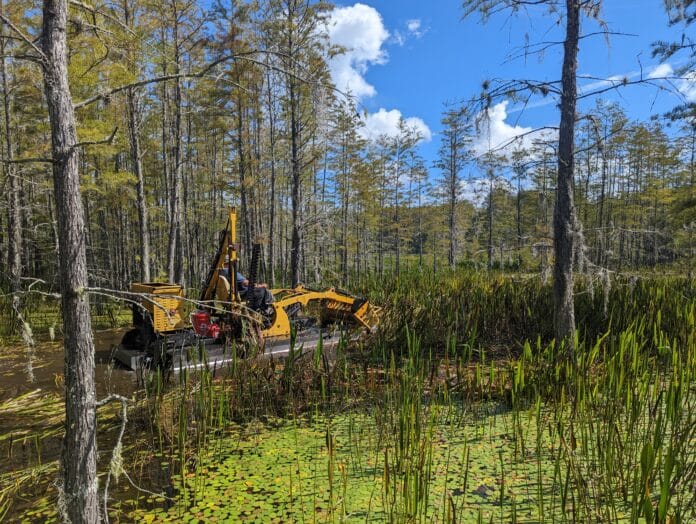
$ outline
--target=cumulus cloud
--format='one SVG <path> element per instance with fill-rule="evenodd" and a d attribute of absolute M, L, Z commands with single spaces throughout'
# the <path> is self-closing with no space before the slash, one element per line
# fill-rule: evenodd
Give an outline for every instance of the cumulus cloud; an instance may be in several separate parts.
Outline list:
<path fill-rule="evenodd" d="M 508 101 L 506 100 L 487 109 L 487 115 L 480 115 L 479 132 L 473 143 L 473 148 L 477 155 L 482 155 L 492 149 L 496 154 L 510 155 L 514 149 L 521 147 L 529 149 L 534 140 L 552 138 L 553 134 L 548 130 L 540 130 L 535 132 L 533 128 L 506 123 L 508 114 L 507 109 Z M 517 141 L 514 137 L 520 137 Z"/>
<path fill-rule="evenodd" d="M 406 22 L 408 32 L 417 38 L 421 38 L 425 33 L 427 31 L 422 29 L 422 24 L 420 19 L 411 19 Z"/>
<path fill-rule="evenodd" d="M 407 20 L 407 27 L 409 31 L 410 32 L 414 33 L 418 32 L 421 26 L 421 21 L 418 19 Z"/>
<path fill-rule="evenodd" d="M 397 109 L 388 110 L 381 108 L 376 112 L 368 115 L 364 120 L 365 125 L 360 131 L 361 135 L 368 140 L 375 140 L 382 135 L 386 135 L 392 137 L 397 135 L 399 131 L 399 123 L 402 117 L 401 112 Z M 432 132 L 424 121 L 417 117 L 409 117 L 404 119 L 407 126 L 417 131 L 421 137 L 421 142 L 430 142 L 432 138 Z"/>
<path fill-rule="evenodd" d="M 369 65 L 387 63 L 387 53 L 382 47 L 384 43 L 390 36 L 383 23 L 382 18 L 378 11 L 372 7 L 357 2 L 352 6 L 335 8 L 330 15 L 325 28 L 330 42 L 345 49 L 345 52 L 332 57 L 329 62 L 329 66 L 334 83 L 340 90 L 351 93 L 359 98 L 375 96 L 376 92 L 375 88 L 366 81 L 364 76 Z"/>
<path fill-rule="evenodd" d="M 392 36 L 392 41 L 400 46 L 404 46 L 408 38 L 409 37 L 414 37 L 418 39 L 427 33 L 427 28 L 423 29 L 421 19 L 411 19 L 406 21 L 405 25 L 406 27 L 405 31 L 402 29 L 397 29 Z"/>
<path fill-rule="evenodd" d="M 373 7 L 358 2 L 351 6 L 334 8 L 331 12 L 324 28 L 330 43 L 341 47 L 344 52 L 330 58 L 329 67 L 334 84 L 339 90 L 350 93 L 359 99 L 373 97 L 377 93 L 375 87 L 366 81 L 365 75 L 370 66 L 387 64 L 388 56 L 384 46 L 393 40 L 401 46 L 406 38 L 397 30 L 393 38 L 385 27 L 380 13 Z M 361 134 L 369 140 L 374 140 L 381 135 L 395 136 L 398 132 L 398 125 L 403 114 L 397 109 L 381 109 L 367 116 Z M 406 124 L 419 132 L 422 141 L 429 142 L 432 138 L 432 133 L 423 120 L 417 117 L 404 117 Z M 407 22 L 406 26 L 409 33 L 419 37 L 422 33 L 420 21 L 414 19 Z"/>

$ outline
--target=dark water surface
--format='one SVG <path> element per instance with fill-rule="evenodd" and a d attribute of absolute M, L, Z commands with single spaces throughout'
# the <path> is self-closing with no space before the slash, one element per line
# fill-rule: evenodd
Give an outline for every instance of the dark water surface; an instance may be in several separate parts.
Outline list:
<path fill-rule="evenodd" d="M 12 344 L 0 343 L 0 522 L 45 522 L 49 514 L 53 516 L 48 520 L 55 520 L 55 498 L 56 494 L 54 484 L 62 443 L 64 412 L 64 352 L 62 340 L 37 342 L 30 352 L 22 340 L 13 340 Z M 95 377 L 98 401 L 111 393 L 131 397 L 140 387 L 137 374 L 113 364 L 111 357 L 114 346 L 119 344 L 126 329 L 121 328 L 95 332 Z M 97 437 L 100 453 L 98 458 L 100 471 L 106 470 L 121 418 L 108 414 L 119 408 L 101 408 L 98 415 L 100 423 L 105 422 Z M 118 496 L 130 496 L 121 494 L 129 487 L 125 483 Z"/>
<path fill-rule="evenodd" d="M 0 403 L 36 389 L 63 395 L 64 354 L 62 340 L 51 341 L 37 342 L 31 353 L 31 366 L 29 362 L 29 353 L 24 342 L 18 341 L 11 346 L 5 345 L 0 346 Z M 111 362 L 112 347 L 119 344 L 126 328 L 97 331 L 94 336 L 95 348 L 95 375 L 98 398 L 114 392 L 128 397 L 138 387 L 137 373 L 121 368 Z"/>

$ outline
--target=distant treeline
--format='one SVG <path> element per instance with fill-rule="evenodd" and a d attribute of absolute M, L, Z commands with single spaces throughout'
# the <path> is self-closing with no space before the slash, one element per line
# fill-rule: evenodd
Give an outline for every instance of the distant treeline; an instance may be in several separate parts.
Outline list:
<path fill-rule="evenodd" d="M 284 0 L 224 5 L 219 2 L 141 2 L 121 0 L 92 9 L 72 5 L 69 24 L 70 84 L 77 114 L 90 279 L 94 286 L 120 289 L 137 280 L 170 279 L 196 288 L 206 271 L 229 205 L 238 207 L 242 258 L 246 262 L 252 241 L 263 242 L 262 278 L 281 284 L 323 281 L 346 284 L 355 273 L 400 271 L 404 264 L 505 267 L 537 271 L 551 267 L 553 201 L 557 160 L 553 142 L 539 141 L 504 155 L 494 150 L 474 161 L 472 143 L 477 115 L 463 108 L 448 108 L 443 115 L 439 161 L 429 166 L 418 153 L 419 134 L 402 120 L 398 134 L 367 141 L 361 133 L 362 121 L 351 101 L 332 87 L 327 61 L 334 52 L 319 29 L 329 10 L 324 4 Z M 619 106 L 600 103 L 578 123 L 575 187 L 577 214 L 583 228 L 582 250 L 578 250 L 578 268 L 597 266 L 617 270 L 669 265 L 690 271 L 694 253 L 696 210 L 694 155 L 696 128 L 685 121 L 630 122 Z M 27 44 L 16 38 L 2 38 L 0 146 L 3 194 L 0 200 L 0 287 L 9 289 L 23 277 L 42 278 L 51 287 L 57 280 L 57 236 L 50 159 L 50 137 L 40 69 L 26 59 Z M 6 6 L 4 14 L 27 36 L 38 36 L 41 18 L 30 1 L 19 0 Z M 465 198 L 475 193 L 475 204 Z"/>

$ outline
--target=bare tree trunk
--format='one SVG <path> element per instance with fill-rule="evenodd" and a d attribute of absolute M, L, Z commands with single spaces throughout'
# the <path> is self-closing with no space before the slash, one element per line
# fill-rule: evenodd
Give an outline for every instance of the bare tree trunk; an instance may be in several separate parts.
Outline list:
<path fill-rule="evenodd" d="M 574 359 L 574 349 L 573 344 L 575 328 L 572 263 L 574 258 L 575 214 L 573 194 L 574 160 L 574 134 L 577 93 L 576 79 L 580 16 L 580 0 L 566 0 L 566 35 L 562 73 L 561 117 L 559 130 L 558 177 L 554 215 L 554 244 L 555 252 L 553 292 L 554 296 L 554 319 L 556 339 L 559 343 L 565 341 L 570 356 Z"/>
<path fill-rule="evenodd" d="M 177 77 L 174 82 L 174 108 L 175 112 L 173 126 L 173 177 L 171 191 L 171 219 L 169 233 L 168 266 L 168 277 L 171 282 L 183 283 L 183 245 L 181 238 L 182 208 L 181 204 L 182 182 L 183 175 L 181 123 L 182 107 L 181 80 Z M 178 75 L 180 70 L 179 13 L 175 3 L 172 3 L 173 11 L 173 40 L 172 44 L 174 49 L 174 74 Z"/>
<path fill-rule="evenodd" d="M 516 207 L 516 234 L 517 266 L 519 271 L 522 266 L 522 236 L 521 213 L 521 204 L 522 200 L 521 189 L 521 179 L 522 175 L 518 174 L 517 184 Z"/>
<path fill-rule="evenodd" d="M 599 231 L 598 253 L 596 259 L 596 263 L 601 266 L 606 267 L 607 263 L 606 252 L 606 242 L 605 219 L 604 210 L 606 190 L 607 176 L 608 169 L 607 154 L 606 150 L 607 146 L 606 132 L 603 138 L 601 153 L 602 157 L 602 169 L 600 193 L 598 208 L 598 222 L 597 226 Z"/>
<path fill-rule="evenodd" d="M 291 148 L 291 203 L 292 231 L 290 255 L 291 286 L 294 287 L 298 285 L 301 279 L 301 241 L 300 208 L 301 204 L 300 199 L 301 170 L 299 154 L 300 128 L 298 110 L 298 97 L 294 83 L 295 79 L 292 79 L 290 84 L 289 93 L 290 102 Z M 288 47 L 292 50 L 292 44 Z"/>
<path fill-rule="evenodd" d="M 243 241 L 242 245 L 243 249 L 242 254 L 244 255 L 247 266 L 251 261 L 252 225 L 251 216 L 252 212 L 248 202 L 248 193 L 251 189 L 251 185 L 248 180 L 248 176 L 247 172 L 248 164 L 246 157 L 245 145 L 248 141 L 245 135 L 244 120 L 244 113 L 246 110 L 242 99 L 243 95 L 239 89 L 236 101 L 237 147 L 237 155 L 239 174 L 239 180 L 241 211 L 241 215 L 243 226 Z M 237 81 L 243 81 L 237 77 Z"/>
<path fill-rule="evenodd" d="M 43 65 L 44 86 L 51 129 L 54 187 L 55 191 L 60 252 L 59 263 L 62 303 L 65 358 L 65 383 L 66 405 L 65 433 L 62 452 L 63 486 L 68 518 L 74 523 L 90 523 L 99 521 L 96 460 L 96 395 L 94 379 L 94 354 L 88 296 L 86 292 L 88 281 L 86 255 L 84 215 L 79 184 L 77 139 L 75 117 L 68 80 L 67 57 L 67 0 L 45 0 L 43 6 L 43 34 L 41 44 L 46 59 Z"/>
<path fill-rule="evenodd" d="M 692 121 L 691 134 L 691 148 L 689 166 L 689 189 L 688 194 L 690 202 L 693 202 L 694 194 L 694 188 L 696 180 L 695 160 L 696 152 L 696 122 Z M 688 277 L 689 279 L 693 278 L 693 261 L 694 257 L 693 248 L 693 232 L 695 225 L 692 221 L 688 226 L 688 247 L 687 251 L 688 269 Z"/>
<path fill-rule="evenodd" d="M 7 74 L 5 56 L 6 38 L 0 38 L 0 74 L 2 78 L 2 86 L 4 117 L 5 150 L 5 173 L 9 181 L 9 192 L 7 196 L 8 204 L 8 265 L 11 291 L 16 294 L 19 290 L 22 266 L 22 243 L 20 201 L 20 185 L 13 162 L 14 153 L 13 132 L 11 124 L 11 114 L 12 110 L 7 80 Z M 19 295 L 14 294 L 13 303 L 14 307 L 19 307 Z M 0 12 L 2 12 L 3 0 L 0 4 Z"/>
<path fill-rule="evenodd" d="M 489 189 L 487 213 L 487 255 L 487 267 L 490 271 L 493 267 L 494 250 L 493 243 L 493 187 L 492 168 L 489 168 Z"/>
<path fill-rule="evenodd" d="M 346 139 L 344 133 L 341 155 L 341 169 L 342 173 L 341 192 L 341 214 L 340 235 L 341 257 L 340 267 L 341 269 L 341 285 L 345 287 L 348 282 L 348 224 L 349 190 L 349 172 L 346 147 Z"/>
<path fill-rule="evenodd" d="M 276 183 L 276 174 L 275 170 L 276 166 L 275 149 L 275 105 L 273 101 L 272 85 L 270 75 L 268 71 L 267 77 L 269 128 L 270 168 L 270 186 L 269 219 L 268 255 L 269 261 L 269 282 L 275 286 L 276 278 L 275 270 L 276 268 L 275 245 L 275 237 Z"/>
<path fill-rule="evenodd" d="M 453 158 L 450 162 L 449 172 L 448 199 L 448 228 L 449 236 L 448 263 L 450 267 L 454 267 L 456 258 L 457 247 L 456 242 L 457 237 L 456 224 L 456 219 L 457 197 L 458 189 L 457 184 L 456 159 Z M 450 156 L 455 157 L 454 146 L 452 146 L 453 150 Z M 419 239 L 419 243 L 422 247 L 422 239 Z M 420 191 L 419 193 L 419 209 L 420 207 Z M 419 231 L 420 229 L 420 213 L 419 215 Z M 419 252 L 423 251 L 421 246 Z"/>
<path fill-rule="evenodd" d="M 148 213 L 142 167 L 142 155 L 140 141 L 140 134 L 141 114 L 135 90 L 131 88 L 126 91 L 127 115 L 132 170 L 136 178 L 137 201 L 139 224 L 140 252 L 140 279 L 144 282 L 150 282 L 150 243 L 148 219 Z M 135 7 L 125 0 L 122 5 L 126 27 L 132 27 L 135 19 Z M 134 61 L 133 53 L 130 53 L 130 59 Z"/>
<path fill-rule="evenodd" d="M 150 282 L 150 268 L 149 264 L 150 256 L 150 252 L 148 222 L 148 215 L 143 173 L 142 170 L 142 156 L 140 144 L 139 129 L 140 119 L 135 94 L 131 88 L 127 92 L 127 100 L 128 126 L 132 167 L 137 180 L 137 201 L 139 222 L 140 244 L 140 277 L 143 282 Z"/>
<path fill-rule="evenodd" d="M 394 270 L 396 275 L 400 275 L 401 243 L 400 217 L 399 210 L 400 203 L 399 200 L 399 181 L 401 173 L 401 145 L 400 141 L 397 145 L 396 157 L 395 180 L 395 204 L 394 213 L 395 235 L 395 253 L 396 257 Z M 402 139 L 399 136 L 399 141 Z"/>

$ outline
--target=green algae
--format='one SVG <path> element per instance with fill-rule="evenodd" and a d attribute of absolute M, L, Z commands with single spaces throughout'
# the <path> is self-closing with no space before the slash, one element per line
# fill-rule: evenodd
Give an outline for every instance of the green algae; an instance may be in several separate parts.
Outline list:
<path fill-rule="evenodd" d="M 520 415 L 525 428 L 523 439 L 532 444 L 523 448 L 514 428 L 515 418 L 511 412 L 493 413 L 487 416 L 475 416 L 463 410 L 453 415 L 451 406 L 432 406 L 430 436 L 415 444 L 414 455 L 424 457 L 427 464 L 417 463 L 418 468 L 395 462 L 396 442 L 394 436 L 383 432 L 373 415 L 353 413 L 308 421 L 283 422 L 276 426 L 250 425 L 216 441 L 211 452 L 202 457 L 195 470 L 184 477 L 174 475 L 173 480 L 179 495 L 178 502 L 167 510 L 142 510 L 132 514 L 133 520 L 153 522 L 224 522 L 431 521 L 476 522 L 479 518 L 501 522 L 537 522 L 543 519 L 563 521 L 565 508 L 561 502 L 566 476 L 555 461 L 560 444 L 546 432 L 538 439 L 534 428 L 539 427 L 533 410 Z M 427 471 L 419 504 L 405 500 L 409 491 L 413 499 L 419 496 L 413 488 L 417 469 Z M 626 507 L 615 515 L 619 519 L 626 518 L 630 508 Z"/>

